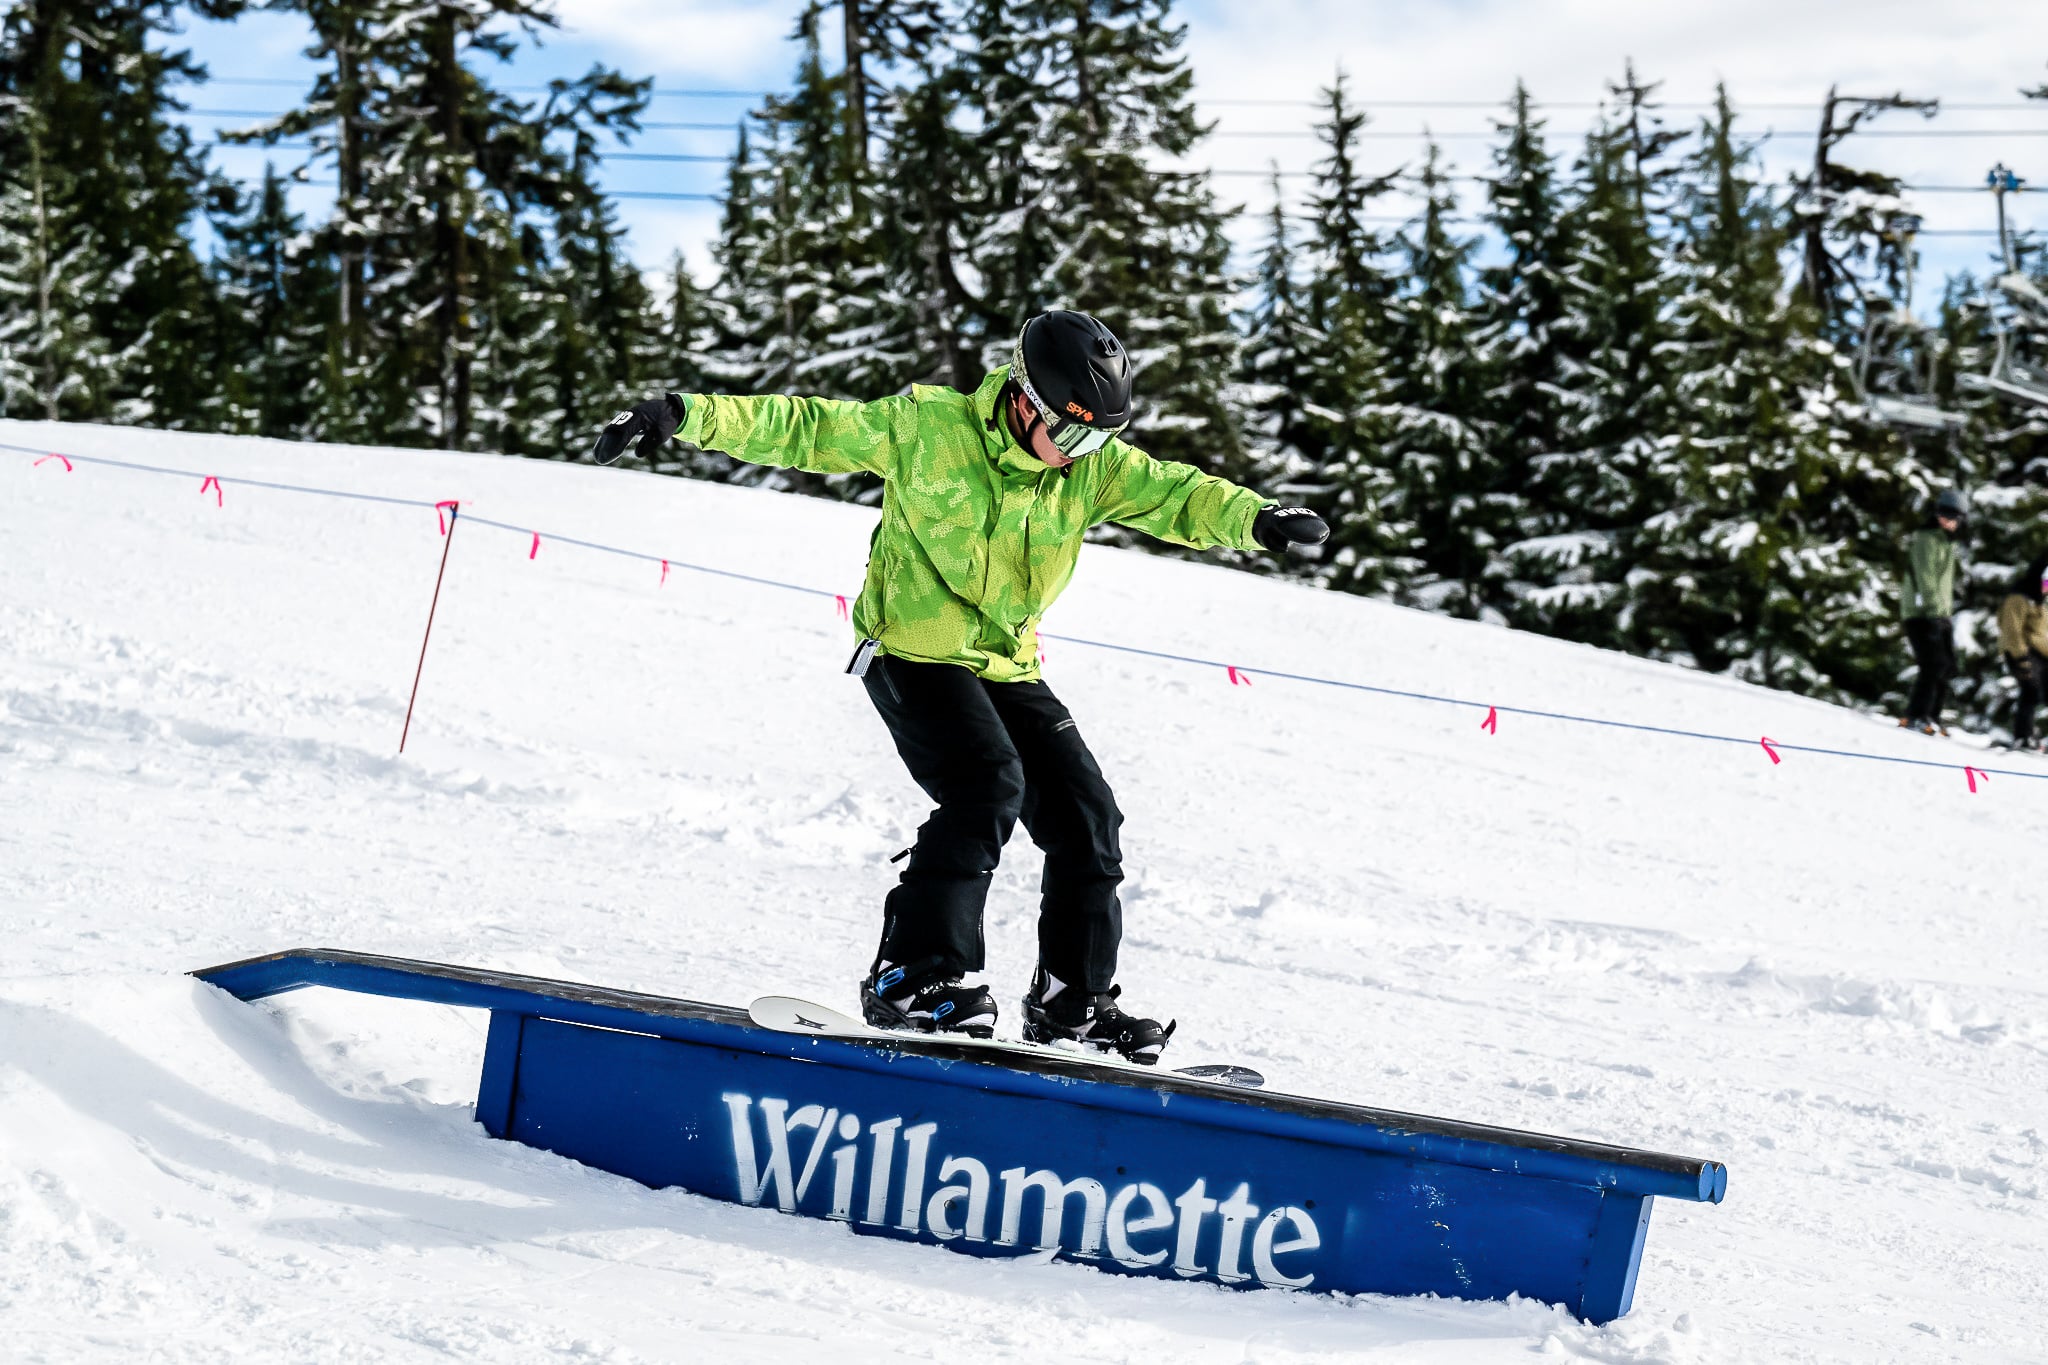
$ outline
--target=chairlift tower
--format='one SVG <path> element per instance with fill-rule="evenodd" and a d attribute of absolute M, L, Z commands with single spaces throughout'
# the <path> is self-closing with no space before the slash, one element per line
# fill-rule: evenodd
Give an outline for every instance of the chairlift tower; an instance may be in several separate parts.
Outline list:
<path fill-rule="evenodd" d="M 2005 194 L 2019 192 L 2026 182 L 1999 162 L 1987 174 L 1987 185 L 1993 193 L 1996 205 L 1998 230 L 2002 260 L 2006 272 L 2010 274 L 2018 269 L 2011 241 L 2004 205 Z"/>

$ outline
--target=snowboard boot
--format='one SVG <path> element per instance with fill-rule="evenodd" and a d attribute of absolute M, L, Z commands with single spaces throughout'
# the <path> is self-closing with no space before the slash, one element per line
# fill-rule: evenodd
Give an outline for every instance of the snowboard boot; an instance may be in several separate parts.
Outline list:
<path fill-rule="evenodd" d="M 1178 1022 L 1160 1023 L 1125 1013 L 1116 1003 L 1121 988 L 1113 985 L 1106 993 L 1094 994 L 1060 984 L 1041 967 L 1035 971 L 1031 986 L 1023 1001 L 1025 1041 L 1040 1044 L 1070 1041 L 1101 1052 L 1114 1052 L 1131 1062 L 1154 1065 Z"/>
<path fill-rule="evenodd" d="M 978 1038 L 992 1038 L 998 1008 L 985 985 L 963 985 L 960 972 L 945 967 L 936 959 L 929 959 L 907 966 L 879 963 L 861 983 L 860 993 L 864 1020 L 873 1027 L 934 1033 L 959 1033 Z"/>

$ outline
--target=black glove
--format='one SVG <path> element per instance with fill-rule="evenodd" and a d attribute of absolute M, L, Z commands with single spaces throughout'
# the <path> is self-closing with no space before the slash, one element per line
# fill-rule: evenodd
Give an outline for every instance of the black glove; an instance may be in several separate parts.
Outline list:
<path fill-rule="evenodd" d="M 673 436 L 684 421 L 684 404 L 680 394 L 668 393 L 659 398 L 642 403 L 629 410 L 618 413 L 599 435 L 593 453 L 598 463 L 609 465 L 618 460 L 627 446 L 637 440 L 637 452 L 642 459 L 651 461 L 661 445 Z"/>
<path fill-rule="evenodd" d="M 1317 545 L 1327 539 L 1330 529 L 1327 523 L 1313 511 L 1300 507 L 1268 506 L 1260 510 L 1255 519 L 1252 531 L 1255 541 L 1270 552 L 1283 553 L 1290 544 Z"/>

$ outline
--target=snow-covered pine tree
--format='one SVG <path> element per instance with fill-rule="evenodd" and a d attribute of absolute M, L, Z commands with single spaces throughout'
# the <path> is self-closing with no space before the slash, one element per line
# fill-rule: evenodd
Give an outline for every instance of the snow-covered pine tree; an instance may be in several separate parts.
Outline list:
<path fill-rule="evenodd" d="M 77 199 L 65 173 L 44 155 L 43 110 L 31 102 L 11 100 L 0 108 L 14 159 L 0 164 L 0 415 L 21 419 L 86 420 L 105 417 L 123 386 L 134 352 L 117 350 L 96 323 L 119 287 L 111 273 L 110 252 L 88 216 L 70 211 Z"/>
<path fill-rule="evenodd" d="M 1459 237 L 1453 228 L 1458 203 L 1438 145 L 1431 141 L 1416 182 L 1423 206 L 1398 237 L 1407 280 L 1393 306 L 1389 363 L 1394 402 L 1385 457 L 1397 468 L 1396 518 L 1412 528 L 1409 554 L 1419 563 L 1403 594 L 1415 605 L 1476 619 L 1494 594 L 1486 575 L 1503 540 L 1516 535 L 1510 507 L 1493 502 L 1500 481 L 1492 450 L 1488 370 L 1476 340 L 1481 324 L 1471 300 L 1468 280 L 1477 239 Z"/>
<path fill-rule="evenodd" d="M 1928 454 L 1941 460 L 1935 481 L 1967 489 L 1975 512 L 1968 534 L 1967 577 L 1960 581 L 1959 660 L 1963 667 L 1951 690 L 1951 700 L 1964 726 L 2010 732 L 2013 685 L 1997 655 L 1995 611 L 2025 568 L 2048 547 L 2048 411 L 1959 381 L 1961 376 L 1987 374 L 1997 354 L 2000 328 L 2023 324 L 2025 319 L 2002 293 L 1968 271 L 1948 281 L 1936 330 L 1934 395 L 1944 406 L 1967 416 L 1966 426 Z M 2038 288 L 2048 293 L 2048 258 L 2024 237 L 2015 242 L 2016 266 Z M 1992 279 L 2006 274 L 2002 252 L 1994 251 L 1986 265 Z M 2048 337 L 2036 333 L 2035 343 L 2048 343 Z"/>
<path fill-rule="evenodd" d="M 1009 0 L 968 0 L 960 22 L 959 57 L 950 74 L 959 99 L 958 125 L 971 131 L 969 202 L 954 275 L 963 285 L 969 314 L 963 317 L 962 332 L 977 340 L 976 377 L 1009 362 L 1018 329 L 1029 316 L 1045 307 L 1048 277 L 1066 245 L 1064 229 L 1071 211 L 1063 202 L 1052 149 L 1044 138 L 1048 53 L 1038 31 L 1040 17 Z"/>
<path fill-rule="evenodd" d="M 1635 573 L 1635 543 L 1648 519 L 1664 511 L 1671 495 L 1665 457 L 1672 443 L 1665 353 L 1668 288 L 1660 230 L 1666 218 L 1673 167 L 1666 154 L 1681 135 L 1664 127 L 1652 101 L 1655 87 L 1638 81 L 1631 65 L 1623 82 L 1609 86 L 1614 101 L 1589 135 L 1578 169 L 1578 196 L 1569 209 L 1573 254 L 1566 272 L 1565 314 L 1555 329 L 1562 343 L 1565 398 L 1559 449 L 1540 463 L 1530 492 L 1540 520 L 1559 521 L 1576 529 L 1510 546 L 1510 553 L 1550 584 L 1527 592 L 1517 601 L 1516 623 L 1610 648 L 1641 643 L 1635 611 L 1646 581 Z"/>
<path fill-rule="evenodd" d="M 492 85 L 485 71 L 557 23 L 546 0 L 433 0 L 414 6 L 395 0 L 286 0 L 312 20 L 317 42 L 309 52 L 329 64 L 304 107 L 248 134 L 267 141 L 302 132 L 314 138 L 314 160 L 334 159 L 342 179 L 337 219 L 325 240 L 339 257 L 339 303 L 349 418 L 365 435 L 391 442 L 469 448 L 522 440 L 513 407 L 528 396 L 522 343 L 546 327 L 533 271 L 545 269 L 550 246 L 534 224 L 566 208 L 577 196 L 573 158 L 549 140 L 585 125 L 630 133 L 647 88 L 599 68 L 563 88 L 588 95 L 581 103 L 557 93 L 541 111 Z"/>
<path fill-rule="evenodd" d="M 979 219 L 979 197 L 987 185 L 971 139 L 956 123 L 961 102 L 959 67 L 924 73 L 916 83 L 900 90 L 875 181 L 888 189 L 872 198 L 878 226 L 881 269 L 869 313 L 877 330 L 867 349 L 877 371 L 872 390 L 886 393 L 912 382 L 939 383 L 970 392 L 984 375 L 980 339 L 989 333 L 988 320 L 962 277 L 964 248 Z"/>
<path fill-rule="evenodd" d="M 66 245 L 56 257 L 73 280 L 97 279 L 109 287 L 71 300 L 90 309 L 88 326 L 112 356 L 122 357 L 120 381 L 110 384 L 105 370 L 67 387 L 67 403 L 91 403 L 80 415 L 170 426 L 203 423 L 212 369 L 202 362 L 207 341 L 208 281 L 190 238 L 195 216 L 224 187 L 194 147 L 173 87 L 203 81 L 205 72 L 186 52 L 164 46 L 188 12 L 215 19 L 231 18 L 243 8 L 242 0 L 23 0 L 0 17 L 0 167 L 19 168 L 40 157 L 45 222 Z"/>
<path fill-rule="evenodd" d="M 713 298 L 726 343 L 713 373 L 728 392 L 873 397 L 850 392 L 848 372 L 866 360 L 861 337 L 846 335 L 864 320 L 849 316 L 850 281 L 862 271 L 875 242 L 870 225 L 857 219 L 843 79 L 825 72 L 818 36 L 819 11 L 814 6 L 802 15 L 797 36 L 803 46 L 794 89 L 789 95 L 772 97 L 752 120 L 758 135 L 743 139 L 732 166 L 717 257 L 722 272 Z M 822 476 L 757 466 L 728 464 L 728 479 L 736 482 L 852 499 L 873 494 L 870 476 Z"/>
<path fill-rule="evenodd" d="M 1483 218 L 1501 240 L 1501 258 L 1478 271 L 1479 325 L 1473 342 L 1492 381 L 1486 413 L 1497 483 L 1487 494 L 1483 523 L 1498 534 L 1500 546 L 1484 571 L 1485 582 L 1499 585 L 1489 602 L 1503 617 L 1526 621 L 1537 615 L 1517 605 L 1532 591 L 1553 586 L 1552 555 L 1515 551 L 1522 544 L 1569 533 L 1577 521 L 1567 508 L 1535 504 L 1528 494 L 1545 463 L 1564 445 L 1566 359 L 1563 328 L 1568 314 L 1568 271 L 1573 254 L 1567 186 L 1559 183 L 1556 161 L 1548 149 L 1542 120 L 1526 87 L 1519 82 L 1509 102 L 1509 119 L 1494 124 L 1502 140 L 1493 153 L 1493 173 L 1485 178 L 1488 206 Z"/>
<path fill-rule="evenodd" d="M 222 385 L 207 416 L 212 429 L 290 439 L 317 439 L 325 391 L 337 376 L 339 356 L 331 341 L 336 276 L 329 258 L 312 248 L 301 217 L 290 209 L 285 180 L 267 163 L 263 180 L 240 214 L 215 217 L 214 229 L 220 243 L 212 264 L 217 296 L 215 358 Z"/>
<path fill-rule="evenodd" d="M 1675 216 L 1669 375 L 1677 444 L 1663 461 L 1662 507 L 1635 537 L 1636 648 L 1771 686 L 1842 700 L 1868 687 L 1895 631 L 1872 592 L 1872 569 L 1859 547 L 1858 509 L 1911 504 L 1910 472 L 1892 460 L 1871 461 L 1848 420 L 1856 405 L 1831 346 L 1817 340 L 1813 308 L 1793 296 L 1783 269 L 1793 225 L 1761 184 L 1753 145 L 1740 140 L 1725 87 L 1681 171 Z"/>
<path fill-rule="evenodd" d="M 952 121 L 959 89 L 943 8 L 936 0 L 841 0 L 846 62 L 838 82 L 848 142 L 847 209 L 838 235 L 843 278 L 836 325 L 826 342 L 837 358 L 835 380 L 848 397 L 865 398 L 907 391 L 914 382 L 958 382 L 966 371 L 959 313 L 960 286 L 951 266 L 962 195 L 974 193 L 966 140 Z"/>
<path fill-rule="evenodd" d="M 706 385 L 706 366 L 712 341 L 709 306 L 702 286 L 698 283 L 680 249 L 674 253 L 663 275 L 659 325 L 643 338 L 643 354 L 635 368 L 645 381 L 667 392 L 702 392 Z"/>
<path fill-rule="evenodd" d="M 1023 219 L 1050 220 L 1055 253 L 1047 270 L 1002 281 L 1020 291 L 1003 299 L 1014 326 L 1047 307 L 1075 308 L 1098 316 L 1129 348 L 1137 381 L 1133 440 L 1157 456 L 1240 476 L 1245 472 L 1239 420 L 1225 398 L 1235 368 L 1237 340 L 1229 315 L 1235 286 L 1228 273 L 1227 214 L 1217 205 L 1205 172 L 1173 169 L 1208 134 L 1192 104 L 1192 71 L 1181 48 L 1186 29 L 1170 21 L 1168 0 L 1019 0 L 1011 8 L 1030 29 L 1042 60 L 1034 102 L 1037 114 Z M 996 254 L 1014 264 L 1031 253 L 1013 247 Z"/>
<path fill-rule="evenodd" d="M 312 228 L 312 247 L 331 263 L 335 284 L 328 327 L 334 361 L 308 431 L 329 440 L 386 440 L 386 417 L 398 404 L 396 396 L 372 391 L 367 290 L 376 238 L 377 200 L 367 192 L 372 169 L 382 164 L 395 132 L 372 115 L 373 94 L 387 83 L 389 71 L 374 55 L 372 40 L 392 13 L 390 0 L 296 0 L 292 7 L 306 19 L 314 37 L 303 54 L 319 64 L 313 85 L 296 108 L 275 119 L 222 134 L 224 140 L 276 144 L 287 139 L 310 146 L 307 163 L 332 160 L 336 174 L 337 198 L 328 219 Z M 307 179 L 304 165 L 291 172 L 294 180 Z"/>
<path fill-rule="evenodd" d="M 1310 437 L 1305 399 L 1311 351 L 1317 341 L 1306 318 L 1306 290 L 1296 264 L 1297 251 L 1286 195 L 1275 167 L 1267 232 L 1252 282 L 1247 309 L 1241 321 L 1244 335 L 1235 400 L 1246 424 L 1246 442 L 1253 468 L 1253 485 L 1272 496 L 1298 501 L 1326 494 L 1328 489 L 1316 480 L 1319 468 L 1302 450 Z M 1263 557 L 1251 561 L 1252 567 L 1281 571 L 1289 562 Z"/>
<path fill-rule="evenodd" d="M 1412 525 L 1405 520 L 1398 472 L 1386 450 L 1386 438 L 1395 417 L 1393 383 L 1387 361 L 1398 281 L 1387 262 L 1391 244 L 1369 221 L 1371 204 L 1394 187 L 1399 172 L 1371 176 L 1360 167 L 1358 134 L 1368 120 L 1351 101 L 1342 71 L 1320 95 L 1326 113 L 1314 129 L 1327 154 L 1313 168 L 1307 203 L 1310 229 L 1301 254 L 1307 283 L 1301 395 L 1306 418 L 1299 443 L 1314 482 L 1327 491 L 1306 500 L 1325 515 L 1333 529 L 1321 564 L 1308 572 L 1331 586 L 1359 594 L 1397 596 L 1416 570 Z"/>
<path fill-rule="evenodd" d="M 638 370 L 654 328 L 655 297 L 628 256 L 615 208 L 598 184 L 601 137 L 631 132 L 646 101 L 649 81 L 629 81 L 616 73 L 598 69 L 574 81 L 555 79 L 532 121 L 549 154 L 534 170 L 550 183 L 535 185 L 532 197 L 541 203 L 551 198 L 548 240 L 523 251 L 548 322 L 535 356 L 545 398 L 524 427 L 525 453 L 560 459 L 579 458 L 588 448 L 591 432 L 618 409 L 638 400 L 646 379 Z"/>

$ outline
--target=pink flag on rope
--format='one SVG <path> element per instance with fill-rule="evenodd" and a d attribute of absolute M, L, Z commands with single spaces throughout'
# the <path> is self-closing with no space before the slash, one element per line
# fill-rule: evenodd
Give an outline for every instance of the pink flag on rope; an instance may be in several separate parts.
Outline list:
<path fill-rule="evenodd" d="M 1227 665 L 1227 672 L 1229 682 L 1233 685 L 1251 686 L 1251 678 L 1234 665 Z"/>
<path fill-rule="evenodd" d="M 842 595 L 835 595 L 836 611 L 839 619 L 849 619 L 849 609 L 846 597 Z"/>
<path fill-rule="evenodd" d="M 203 481 L 201 491 L 203 495 L 209 488 L 216 493 L 217 506 L 224 506 L 224 501 L 221 486 L 217 478 L 213 476 L 206 476 Z"/>
<path fill-rule="evenodd" d="M 1965 765 L 1965 772 L 1970 792 L 1974 794 L 1977 790 L 1979 777 L 1988 784 L 1989 774 Z"/>
<path fill-rule="evenodd" d="M 1486 718 L 1481 723 L 1481 728 L 1492 734 L 1497 734 L 1497 709 L 1490 704 Z"/>
<path fill-rule="evenodd" d="M 61 463 L 65 472 L 73 472 L 73 467 L 68 458 L 59 453 L 52 452 L 36 460 L 32 467 L 37 467 L 51 460 L 56 460 Z"/>
<path fill-rule="evenodd" d="M 536 559 L 541 542 L 539 534 L 536 531 L 532 533 L 532 541 L 529 553 L 529 561 Z"/>
<path fill-rule="evenodd" d="M 437 526 L 444 537 L 448 534 L 449 526 L 449 519 L 443 517 L 443 509 L 447 509 L 450 518 L 459 513 L 459 500 L 442 500 L 435 504 L 437 519 Z"/>
<path fill-rule="evenodd" d="M 1761 737 L 1760 742 L 1774 766 L 1782 762 L 1781 757 L 1773 747 L 1773 742 L 1767 737 Z"/>
<path fill-rule="evenodd" d="M 669 575 L 670 567 L 669 561 L 664 558 L 660 560 L 661 565 L 659 585 L 664 586 Z"/>

